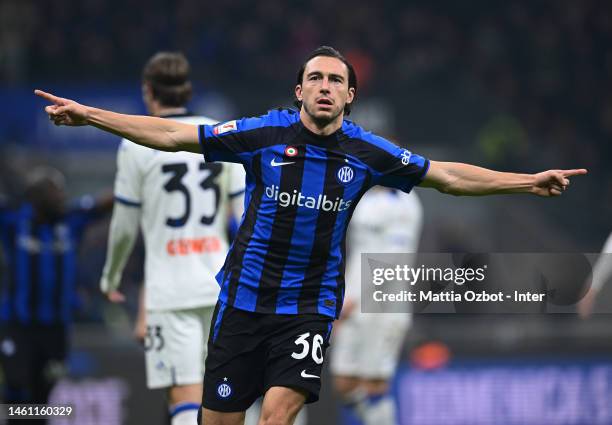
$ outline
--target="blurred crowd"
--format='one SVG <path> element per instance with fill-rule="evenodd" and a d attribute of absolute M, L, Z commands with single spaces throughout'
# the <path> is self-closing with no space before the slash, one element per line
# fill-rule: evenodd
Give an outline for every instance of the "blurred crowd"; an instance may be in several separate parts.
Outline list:
<path fill-rule="evenodd" d="M 4 0 L 2 4 L 2 54 L 4 62 L 2 79 L 6 81 L 45 80 L 58 77 L 73 80 L 114 80 L 139 74 L 141 65 L 151 52 L 163 48 L 179 48 L 188 54 L 199 76 L 209 76 L 219 83 L 274 85 L 294 74 L 295 66 L 313 47 L 323 43 L 332 43 L 350 56 L 356 62 L 363 88 L 392 92 L 391 87 L 414 81 L 440 81 L 450 76 L 481 84 L 501 102 L 521 112 L 521 119 L 529 129 L 540 132 L 559 131 L 558 127 L 572 127 L 574 131 L 590 130 L 590 137 L 609 136 L 612 129 L 609 76 L 612 60 L 609 52 L 612 39 L 612 4 L 603 0 L 523 1 L 509 2 L 473 1 L 468 4 L 445 0 L 433 2 L 411 1 L 358 2 L 345 0 L 333 2 L 318 0 L 285 2 L 280 0 L 228 0 L 212 5 L 194 0 L 169 1 L 152 0 L 143 8 L 141 2 L 129 0 L 120 3 L 101 0 L 87 0 L 76 3 L 65 0 L 53 2 Z"/>
<path fill-rule="evenodd" d="M 4 0 L 0 6 L 0 80 L 13 85 L 34 81 L 112 81 L 136 78 L 145 59 L 155 51 L 166 48 L 183 50 L 193 63 L 195 78 L 232 93 L 285 91 L 293 84 L 295 72 L 305 54 L 319 44 L 331 44 L 345 52 L 357 67 L 362 93 L 397 98 L 396 105 L 405 105 L 399 97 L 411 97 L 411 91 L 427 90 L 434 96 L 475 96 L 488 99 L 486 108 L 499 111 L 470 134 L 489 163 L 506 165 L 507 160 L 524 160 L 534 155 L 533 149 L 542 149 L 561 165 L 585 164 L 595 171 L 601 169 L 608 183 L 611 175 L 603 170 L 603 159 L 611 152 L 607 141 L 612 134 L 612 49 L 612 3 L 603 0 L 473 1 L 468 3 L 451 1 L 335 1 L 228 0 L 214 4 L 192 0 L 152 0 L 143 8 L 141 1 L 125 0 L 120 3 L 97 0 L 44 2 L 31 0 Z M 435 131 L 441 121 L 452 124 L 452 113 L 441 111 L 440 116 L 422 124 L 424 130 L 415 129 L 411 135 L 437 142 L 448 135 Z"/>
<path fill-rule="evenodd" d="M 195 0 L 151 0 L 144 6 L 137 0 L 117 2 L 101 0 L 68 1 L 5 0 L 0 3 L 0 80 L 6 86 L 23 86 L 33 82 L 66 81 L 78 83 L 137 80 L 143 62 L 158 49 L 181 49 L 192 60 L 194 80 L 224 93 L 239 104 L 238 110 L 246 115 L 264 111 L 252 107 L 253 99 L 265 99 L 262 105 L 273 106 L 280 92 L 289 98 L 297 70 L 304 55 L 320 44 L 331 44 L 343 51 L 356 66 L 360 82 L 358 103 L 372 97 L 383 98 L 390 103 L 396 118 L 392 131 L 405 144 L 453 144 L 469 153 L 463 160 L 498 168 L 531 171 L 552 167 L 587 167 L 595 184 L 586 184 L 581 192 L 584 202 L 598 202 L 603 218 L 612 214 L 612 172 L 604 165 L 612 150 L 608 141 L 612 135 L 612 5 L 604 0 L 522 0 L 513 2 L 474 0 L 468 3 L 449 0 L 427 1 L 339 1 L 226 0 L 214 4 Z"/>

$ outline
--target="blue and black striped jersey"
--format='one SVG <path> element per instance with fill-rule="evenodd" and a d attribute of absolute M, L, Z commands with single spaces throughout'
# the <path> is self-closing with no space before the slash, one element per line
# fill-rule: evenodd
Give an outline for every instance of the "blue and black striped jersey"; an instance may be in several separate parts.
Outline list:
<path fill-rule="evenodd" d="M 263 116 L 232 121 L 213 126 L 204 125 L 199 127 L 200 141 L 206 161 L 240 162 L 246 170 L 245 211 L 237 236 L 217 277 L 221 287 L 220 300 L 238 309 L 263 313 L 283 314 L 314 313 L 337 317 L 341 309 L 344 292 L 345 235 L 350 218 L 360 197 L 374 185 L 388 186 L 408 192 L 424 178 L 429 166 L 428 160 L 369 132 L 346 120 L 338 131 L 329 136 L 318 136 L 303 126 L 295 110 L 274 110 Z"/>
<path fill-rule="evenodd" d="M 24 325 L 45 325 L 68 324 L 71 320 L 76 301 L 75 285 L 77 266 L 77 249 L 86 225 L 96 215 L 91 198 L 85 196 L 78 206 L 74 207 L 61 219 L 52 223 L 38 223 L 34 218 L 32 205 L 26 204 L 15 210 L 0 210 L 0 235 L 6 272 L 1 276 L 2 290 L 0 294 L 0 322 L 18 323 Z"/>

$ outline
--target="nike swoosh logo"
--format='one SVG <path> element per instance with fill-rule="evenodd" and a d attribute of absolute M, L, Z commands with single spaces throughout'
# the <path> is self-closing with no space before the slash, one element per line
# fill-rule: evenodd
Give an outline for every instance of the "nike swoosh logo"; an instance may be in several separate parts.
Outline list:
<path fill-rule="evenodd" d="M 320 376 L 314 375 L 313 375 L 306 373 L 306 370 L 302 370 L 301 375 L 302 378 L 313 378 L 320 379 Z"/>
<path fill-rule="evenodd" d="M 294 162 L 277 162 L 276 163 L 275 158 L 273 158 L 270 164 L 274 167 L 279 166 L 287 165 L 296 163 Z"/>

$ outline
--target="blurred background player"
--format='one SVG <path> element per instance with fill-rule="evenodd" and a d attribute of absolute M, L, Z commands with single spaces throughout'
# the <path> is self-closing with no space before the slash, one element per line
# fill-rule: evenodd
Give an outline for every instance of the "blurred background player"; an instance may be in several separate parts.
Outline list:
<path fill-rule="evenodd" d="M 360 423 L 367 425 L 392 425 L 397 424 L 395 402 L 389 390 L 389 381 L 396 369 L 402 344 L 405 339 L 411 320 L 411 315 L 397 312 L 361 313 L 361 253 L 413 253 L 417 251 L 423 225 L 423 207 L 415 191 L 406 194 L 392 189 L 375 188 L 365 194 L 355 211 L 349 229 L 348 241 L 349 257 L 347 262 L 345 303 L 339 324 L 334 331 L 331 359 L 331 370 L 334 377 L 334 386 L 343 403 L 342 419 L 346 425 Z"/>
<path fill-rule="evenodd" d="M 593 268 L 593 271 L 591 276 L 590 287 L 578 305 L 578 312 L 583 318 L 587 318 L 592 314 L 596 300 L 596 296 L 601 290 L 604 285 L 612 276 L 612 232 L 608 237 L 602 249 L 601 255 L 599 257 Z"/>
<path fill-rule="evenodd" d="M 146 322 L 145 341 L 147 382 L 149 388 L 169 388 L 169 405 L 172 425 L 195 424 L 202 397 L 202 383 L 210 323 L 219 289 L 213 275 L 221 268 L 228 249 L 228 226 L 231 211 L 239 218 L 243 209 L 244 173 L 239 165 L 231 164 L 206 164 L 201 155 L 186 152 L 176 153 L 161 152 L 137 145 L 124 138 L 118 152 L 115 188 L 115 204 L 110 230 L 107 257 L 100 286 L 111 302 L 121 302 L 125 298 L 118 290 L 123 270 L 138 234 L 138 222 L 142 229 L 146 247 L 144 301 L 146 316 L 138 321 L 141 326 Z M 188 60 L 179 52 L 160 52 L 153 56 L 144 67 L 142 89 L 144 102 L 150 115 L 196 124 L 214 124 L 215 120 L 190 114 L 185 106 L 192 95 Z"/>
<path fill-rule="evenodd" d="M 64 375 L 72 313 L 77 304 L 76 294 L 77 256 L 79 245 L 87 225 L 93 219 L 102 217 L 112 208 L 112 198 L 108 196 L 95 200 L 90 196 L 81 197 L 71 206 L 67 205 L 66 185 L 64 175 L 55 168 L 43 166 L 34 169 L 27 174 L 23 203 L 16 209 L 0 209 L 0 231 L 6 274 L 2 273 L 2 292 L 0 296 L 0 358 L 4 375 L 4 403 L 28 403 L 45 404 L 55 382 Z M 21 420 L 17 423 L 43 423 L 42 420 Z"/>

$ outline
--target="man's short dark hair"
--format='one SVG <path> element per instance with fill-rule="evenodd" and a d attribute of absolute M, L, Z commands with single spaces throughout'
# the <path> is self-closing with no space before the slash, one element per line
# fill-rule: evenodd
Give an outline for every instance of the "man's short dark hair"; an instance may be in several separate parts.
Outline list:
<path fill-rule="evenodd" d="M 152 92 L 153 98 L 160 102 L 163 106 L 172 107 L 179 107 L 183 106 L 190 100 L 192 93 L 192 85 L 189 79 L 190 69 L 189 63 L 185 56 L 179 52 L 164 52 L 158 53 L 151 57 L 144 67 L 142 76 L 143 82 L 150 85 Z"/>
<path fill-rule="evenodd" d="M 297 75 L 297 84 L 300 85 L 303 83 L 303 76 L 307 63 L 312 59 L 319 56 L 323 56 L 337 58 L 345 64 L 348 70 L 348 82 L 349 88 L 353 87 L 356 93 L 357 89 L 357 79 L 356 74 L 352 65 L 339 51 L 329 46 L 320 46 L 309 55 L 302 65 Z M 347 103 L 344 109 L 344 114 L 349 116 L 351 109 L 351 104 Z M 303 103 L 296 98 L 294 101 L 294 105 L 300 110 Z"/>

